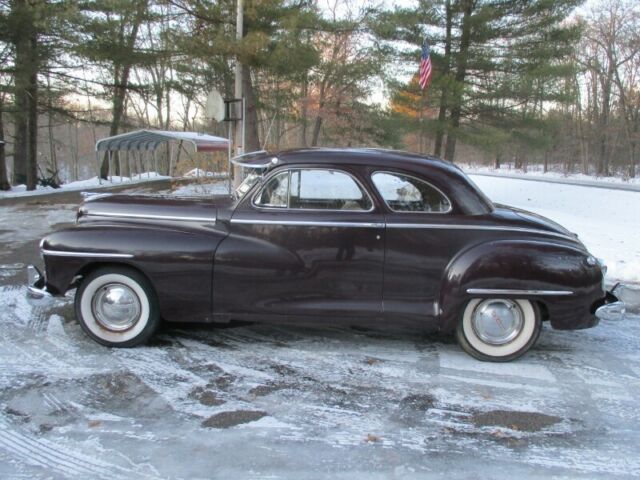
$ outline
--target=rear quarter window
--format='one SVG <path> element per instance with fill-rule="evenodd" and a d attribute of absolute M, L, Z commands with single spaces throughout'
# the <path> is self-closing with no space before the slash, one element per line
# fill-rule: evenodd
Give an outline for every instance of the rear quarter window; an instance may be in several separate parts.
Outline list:
<path fill-rule="evenodd" d="M 396 212 L 407 212 L 448 213 L 452 208 L 451 203 L 445 194 L 437 188 L 426 181 L 412 176 L 393 172 L 375 172 L 372 176 L 372 180 L 375 186 L 389 208 Z"/>

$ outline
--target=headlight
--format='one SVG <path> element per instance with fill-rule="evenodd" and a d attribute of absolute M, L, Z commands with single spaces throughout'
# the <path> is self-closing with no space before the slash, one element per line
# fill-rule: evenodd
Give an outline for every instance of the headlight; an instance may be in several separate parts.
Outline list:
<path fill-rule="evenodd" d="M 598 263 L 598 261 L 594 256 L 590 255 L 586 258 L 586 261 L 587 265 L 592 266 L 596 266 Z"/>
<path fill-rule="evenodd" d="M 607 270 L 607 267 L 603 260 L 598 258 L 596 261 L 600 268 L 602 276 L 602 281 L 601 286 L 602 284 L 602 290 L 606 292 L 606 280 L 605 278 Z M 590 256 L 589 258 L 594 258 Z"/>

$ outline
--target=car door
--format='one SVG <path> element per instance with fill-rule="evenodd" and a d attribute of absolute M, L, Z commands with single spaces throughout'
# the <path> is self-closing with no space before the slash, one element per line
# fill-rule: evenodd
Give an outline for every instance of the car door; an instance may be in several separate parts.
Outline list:
<path fill-rule="evenodd" d="M 397 322 L 403 319 L 412 320 L 420 319 L 423 325 L 435 319 L 437 312 L 437 300 L 443 273 L 453 254 L 460 248 L 461 232 L 447 228 L 452 207 L 451 202 L 442 191 L 424 179 L 396 170 L 371 172 L 371 180 L 379 195 L 386 205 L 386 249 L 383 297 L 385 315 Z"/>
<path fill-rule="evenodd" d="M 260 185 L 249 193 L 236 208 L 229 222 L 229 235 L 217 250 L 214 265 L 214 312 L 231 316 L 256 315 L 321 316 L 331 315 L 340 318 L 381 315 L 384 251 L 384 217 L 373 198 L 352 171 L 318 166 L 299 167 L 281 167 L 268 174 Z"/>

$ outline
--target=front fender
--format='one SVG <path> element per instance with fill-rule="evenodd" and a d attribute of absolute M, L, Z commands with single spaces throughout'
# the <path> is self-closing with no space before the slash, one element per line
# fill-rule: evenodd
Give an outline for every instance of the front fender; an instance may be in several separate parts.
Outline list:
<path fill-rule="evenodd" d="M 462 252 L 452 259 L 445 271 L 439 296 L 440 320 L 442 330 L 449 332 L 455 330 L 462 310 L 467 302 L 473 296 L 466 292 L 470 289 L 523 290 L 534 291 L 571 291 L 571 295 L 564 296 L 514 295 L 500 295 L 507 297 L 540 300 L 548 307 L 553 326 L 561 329 L 567 313 L 577 304 L 586 307 L 587 314 L 592 303 L 604 296 L 602 272 L 599 265 L 589 265 L 585 259 L 590 255 L 579 247 L 559 243 L 523 240 L 499 240 L 480 244 Z M 558 313 L 558 317 L 554 319 L 554 313 Z M 567 326 L 566 328 L 581 328 Z"/>

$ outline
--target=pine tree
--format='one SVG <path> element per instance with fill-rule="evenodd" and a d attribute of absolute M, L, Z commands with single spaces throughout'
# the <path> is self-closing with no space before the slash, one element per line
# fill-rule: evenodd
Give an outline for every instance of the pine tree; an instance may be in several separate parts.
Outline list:
<path fill-rule="evenodd" d="M 444 142 L 444 157 L 453 161 L 458 140 L 479 141 L 495 151 L 506 138 L 518 141 L 533 140 L 532 131 L 537 128 L 536 122 L 545 103 L 565 101 L 558 80 L 571 74 L 571 65 L 568 61 L 569 55 L 579 36 L 579 29 L 564 22 L 579 0 L 445 0 L 431 3 L 421 2 L 415 9 L 400 9 L 378 15 L 376 30 L 381 39 L 405 42 L 405 45 L 413 46 L 408 55 L 407 48 L 396 52 L 398 60 L 406 64 L 409 59 L 416 69 L 420 55 L 418 49 L 426 35 L 433 47 L 434 79 L 426 94 L 427 105 L 438 110 L 437 119 L 431 118 L 424 123 L 426 129 L 435 135 L 435 153 L 440 154 Z M 506 136 L 495 132 L 509 128 L 514 134 Z M 494 142 L 487 142 L 485 135 L 494 135 Z"/>

